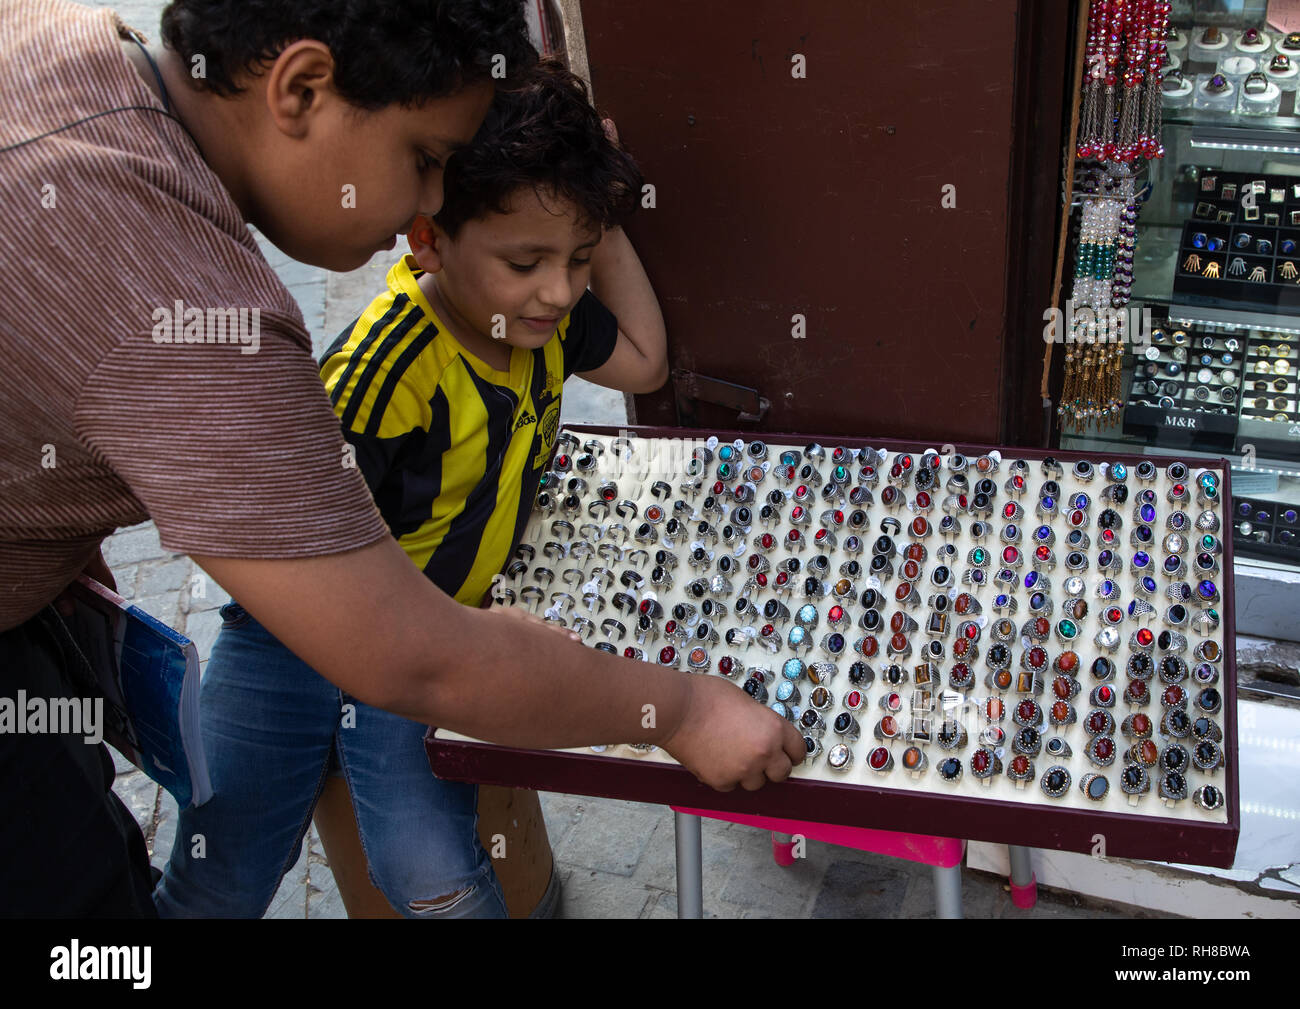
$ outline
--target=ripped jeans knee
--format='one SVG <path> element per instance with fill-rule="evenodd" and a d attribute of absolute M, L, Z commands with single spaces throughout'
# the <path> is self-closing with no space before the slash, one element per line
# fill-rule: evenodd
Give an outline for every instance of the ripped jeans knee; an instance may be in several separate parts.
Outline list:
<path fill-rule="evenodd" d="M 494 872 L 479 873 L 474 879 L 465 881 L 462 886 L 452 889 L 434 888 L 437 895 L 416 897 L 408 895 L 400 904 L 390 892 L 386 894 L 393 905 L 403 916 L 410 918 L 507 918 L 508 913 L 503 893 Z M 376 880 L 376 885 L 384 889 L 380 881 Z"/>

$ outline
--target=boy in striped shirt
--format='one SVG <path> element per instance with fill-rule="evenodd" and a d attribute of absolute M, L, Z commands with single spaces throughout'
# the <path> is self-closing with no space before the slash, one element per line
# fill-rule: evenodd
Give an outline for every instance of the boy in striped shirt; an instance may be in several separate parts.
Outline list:
<path fill-rule="evenodd" d="M 575 372 L 601 385 L 631 392 L 653 391 L 667 379 L 664 324 L 650 283 L 619 222 L 640 198 L 641 174 L 591 107 L 580 79 L 548 62 L 519 89 L 499 96 L 474 144 L 448 161 L 443 209 L 433 218 L 418 218 L 409 236 L 412 252 L 390 270 L 387 288 L 324 356 L 321 372 L 348 443 L 394 537 L 426 576 L 463 604 L 479 605 L 519 539 L 557 432 L 563 381 Z M 499 883 L 475 832 L 476 788 L 433 778 L 424 756 L 422 725 L 359 703 L 319 676 L 232 602 L 206 672 L 202 701 L 215 797 L 202 807 L 182 811 L 179 836 L 205 835 L 205 859 L 178 844 L 156 899 L 163 915 L 260 916 L 292 863 L 331 768 L 341 771 L 350 793 L 371 879 L 396 911 L 408 917 L 502 916 L 507 912 Z"/>

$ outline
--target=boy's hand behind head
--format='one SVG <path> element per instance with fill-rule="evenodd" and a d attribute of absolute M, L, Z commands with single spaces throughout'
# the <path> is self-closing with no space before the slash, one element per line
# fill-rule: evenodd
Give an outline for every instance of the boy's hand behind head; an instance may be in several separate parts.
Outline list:
<path fill-rule="evenodd" d="M 288 255 L 335 270 L 353 269 L 396 241 L 418 214 L 435 213 L 442 201 L 442 170 L 449 157 L 474 136 L 504 70 L 507 84 L 534 64 L 537 56 L 527 39 L 522 0 L 415 0 L 397 5 L 385 0 L 175 0 L 163 13 L 164 74 L 180 115 L 246 217 Z"/>

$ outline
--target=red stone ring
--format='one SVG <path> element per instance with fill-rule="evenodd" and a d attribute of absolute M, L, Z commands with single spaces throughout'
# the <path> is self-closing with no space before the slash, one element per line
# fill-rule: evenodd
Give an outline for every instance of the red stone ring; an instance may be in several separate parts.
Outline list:
<path fill-rule="evenodd" d="M 1142 712 L 1134 712 L 1126 716 L 1121 726 L 1121 733 L 1127 738 L 1139 741 L 1149 739 L 1153 730 L 1153 725 L 1150 716 Z"/>
<path fill-rule="evenodd" d="M 1084 722 L 1084 729 L 1091 736 L 1108 736 L 1113 734 L 1115 725 L 1114 717 L 1106 709 L 1095 709 L 1090 711 Z"/>
<path fill-rule="evenodd" d="M 1113 763 L 1117 753 L 1117 748 L 1113 738 L 1108 735 L 1100 735 L 1093 738 L 1089 743 L 1086 750 L 1086 754 L 1091 762 L 1097 766 L 1104 767 Z"/>
<path fill-rule="evenodd" d="M 1018 702 L 1013 709 L 1012 717 L 1015 724 L 1022 727 L 1029 726 L 1038 726 L 1043 721 L 1043 714 L 1040 706 L 1034 699 L 1027 698 Z"/>
<path fill-rule="evenodd" d="M 1026 782 L 1032 780 L 1036 775 L 1034 763 L 1027 754 L 1020 753 L 1009 762 L 1006 773 L 1011 780 L 1018 782 Z"/>
<path fill-rule="evenodd" d="M 992 749 L 981 747 L 974 751 L 970 760 L 972 774 L 979 780 L 991 779 L 994 775 L 1003 773 L 1002 761 Z"/>
<path fill-rule="evenodd" d="M 1089 696 L 1090 703 L 1093 707 L 1108 708 L 1114 707 L 1116 700 L 1116 692 L 1114 688 L 1108 685 L 1103 684 L 1094 687 Z"/>

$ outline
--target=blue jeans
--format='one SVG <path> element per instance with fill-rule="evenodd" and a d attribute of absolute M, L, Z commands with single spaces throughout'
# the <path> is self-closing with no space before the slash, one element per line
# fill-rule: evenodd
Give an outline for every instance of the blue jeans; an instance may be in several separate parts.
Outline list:
<path fill-rule="evenodd" d="M 332 685 L 294 655 L 234 601 L 221 609 L 223 623 L 200 688 L 203 738 L 215 795 L 202 806 L 181 811 L 172 857 L 153 897 L 162 917 L 260 917 L 265 913 L 282 879 L 300 857 L 301 844 L 335 755 L 351 794 L 371 880 L 398 912 L 408 917 L 507 917 L 506 904 L 489 858 L 477 836 L 477 787 L 434 778 L 422 746 L 425 726 L 361 703 Z M 459 900 L 428 910 L 427 901 L 468 890 Z"/>

